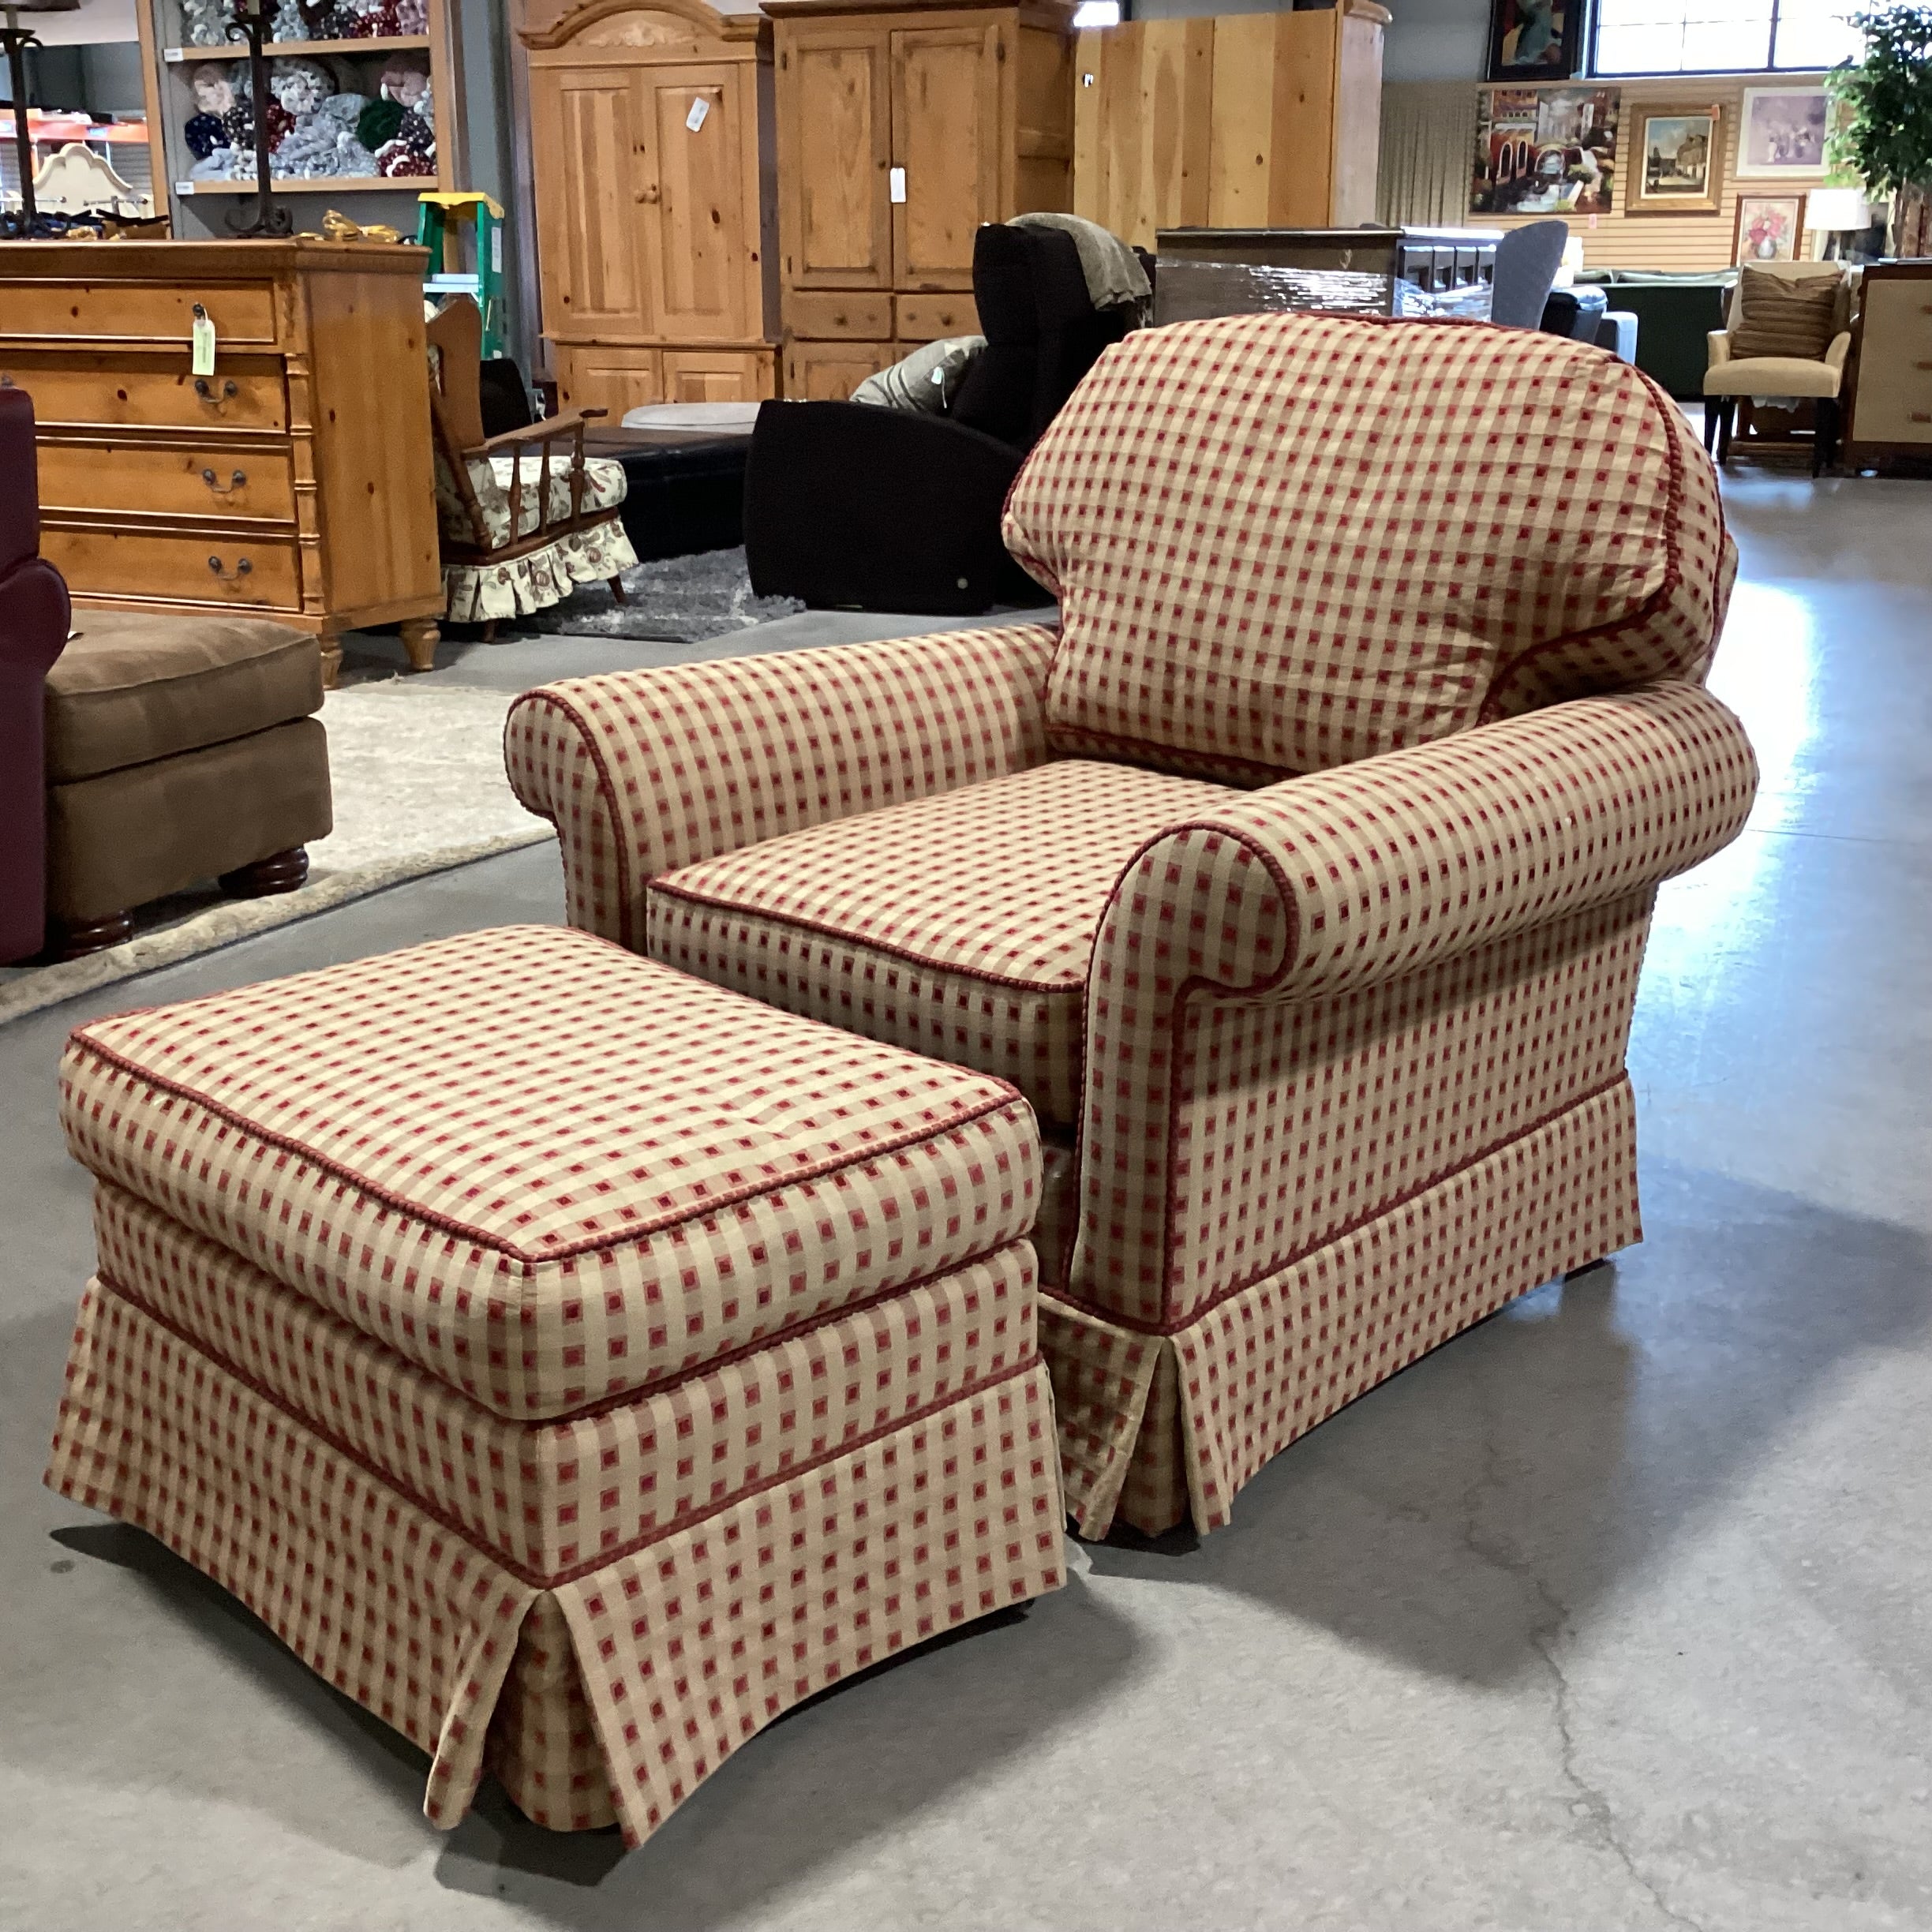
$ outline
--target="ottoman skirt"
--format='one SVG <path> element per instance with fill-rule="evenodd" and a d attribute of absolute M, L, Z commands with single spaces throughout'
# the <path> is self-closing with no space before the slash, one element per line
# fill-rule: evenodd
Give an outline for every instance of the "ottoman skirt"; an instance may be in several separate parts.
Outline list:
<path fill-rule="evenodd" d="M 795 1704 L 901 1649 L 1061 1586 L 1064 1519 L 1050 1376 L 1038 1350 L 1035 1250 L 1041 1153 L 1031 1110 L 1008 1084 L 777 1013 L 580 934 L 511 927 L 89 1024 L 63 1057 L 62 1115 L 71 1149 L 95 1176 L 97 1270 L 84 1297 L 47 1478 L 61 1493 L 149 1531 L 249 1606 L 314 1670 L 429 1753 L 428 1815 L 453 1825 L 489 1769 L 537 1822 L 570 1829 L 616 1822 L 639 1843 L 732 1750 Z"/>
<path fill-rule="evenodd" d="M 487 1768 L 534 1821 L 558 1829 L 618 1824 L 636 1844 L 736 1748 L 796 1703 L 909 1646 L 1061 1585 L 1063 1517 L 1049 1379 L 1034 1347 L 1034 1258 L 1026 1243 L 647 1395 L 562 1420 L 526 1424 L 496 1416 L 152 1206 L 103 1183 L 96 1198 L 100 1268 L 82 1300 L 47 1481 L 66 1496 L 146 1530 L 246 1604 L 313 1669 L 431 1755 L 425 1813 L 442 1827 L 461 1818 Z"/>

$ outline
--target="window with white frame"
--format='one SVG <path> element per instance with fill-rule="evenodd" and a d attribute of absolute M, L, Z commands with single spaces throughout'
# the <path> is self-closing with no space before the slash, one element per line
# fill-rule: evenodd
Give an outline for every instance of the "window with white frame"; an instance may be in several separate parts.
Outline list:
<path fill-rule="evenodd" d="M 1603 77 L 1764 71 L 1818 71 L 1859 56 L 1862 40 L 1844 17 L 1859 0 L 1598 0 L 1592 72 Z"/>

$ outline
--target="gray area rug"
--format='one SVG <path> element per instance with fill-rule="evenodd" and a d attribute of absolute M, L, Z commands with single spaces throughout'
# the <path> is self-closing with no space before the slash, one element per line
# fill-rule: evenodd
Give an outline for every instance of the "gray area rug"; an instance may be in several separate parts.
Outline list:
<path fill-rule="evenodd" d="M 555 837 L 552 826 L 527 813 L 512 794 L 503 769 L 503 723 L 515 694 L 393 677 L 328 693 L 320 717 L 328 733 L 335 817 L 331 835 L 311 845 L 309 881 L 294 893 L 256 900 L 229 900 L 212 884 L 140 908 L 132 941 L 71 963 L 0 968 L 0 1023 L 296 920 L 402 882 Z"/>
<path fill-rule="evenodd" d="M 566 601 L 546 610 L 515 620 L 517 632 L 608 636 L 646 641 L 699 642 L 798 612 L 805 607 L 796 600 L 783 597 L 759 598 L 752 593 L 744 549 L 741 547 L 641 563 L 623 575 L 627 601 L 619 605 L 605 583 L 581 586 Z"/>

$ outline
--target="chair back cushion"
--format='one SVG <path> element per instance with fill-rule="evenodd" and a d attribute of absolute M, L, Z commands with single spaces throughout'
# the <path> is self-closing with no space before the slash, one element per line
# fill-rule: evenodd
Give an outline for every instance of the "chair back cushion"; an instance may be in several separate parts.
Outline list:
<path fill-rule="evenodd" d="M 1742 270 L 1735 304 L 1737 318 L 1731 331 L 1732 357 L 1739 360 L 1769 357 L 1822 360 L 1837 331 L 1841 277 L 1822 274 L 1796 277 L 1777 275 L 1749 264 Z"/>
<path fill-rule="evenodd" d="M 1034 450 L 1009 496 L 1002 534 L 1017 559 L 1061 599 L 1063 627 L 1047 691 L 1049 726 L 1062 754 L 1114 757 L 1256 784 L 1421 743 L 1561 698 L 1705 674 L 1729 584 L 1715 474 L 1681 412 L 1638 371 L 1580 343 L 1485 324 L 1269 314 L 1215 318 L 1135 333 L 1106 353 Z"/>

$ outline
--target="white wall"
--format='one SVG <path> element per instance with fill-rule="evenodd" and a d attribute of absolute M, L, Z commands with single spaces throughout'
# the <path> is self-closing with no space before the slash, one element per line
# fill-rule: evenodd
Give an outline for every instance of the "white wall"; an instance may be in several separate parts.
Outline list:
<path fill-rule="evenodd" d="M 1386 0 L 1394 17 L 1384 39 L 1383 79 L 1389 82 L 1480 80 L 1485 76 L 1490 9 L 1487 0 Z"/>
<path fill-rule="evenodd" d="M 30 26 L 42 42 L 48 46 L 138 40 L 135 0 L 82 0 L 79 9 L 70 12 L 22 16 L 21 24 Z"/>

